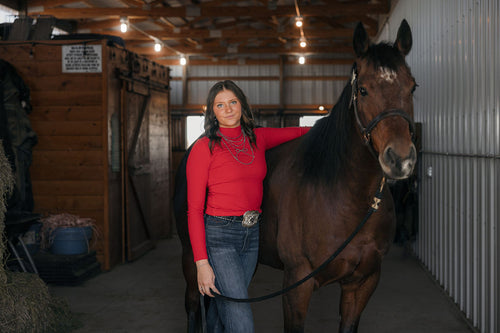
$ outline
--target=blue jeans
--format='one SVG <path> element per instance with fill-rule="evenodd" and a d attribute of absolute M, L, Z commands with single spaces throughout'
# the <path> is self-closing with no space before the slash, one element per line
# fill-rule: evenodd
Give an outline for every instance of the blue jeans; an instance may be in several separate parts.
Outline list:
<path fill-rule="evenodd" d="M 241 225 L 242 217 L 218 217 L 205 215 L 206 242 L 209 261 L 214 271 L 215 277 L 215 286 L 223 295 L 235 298 L 248 298 L 247 290 L 256 267 L 258 257 L 259 235 L 259 223 L 247 229 Z M 207 328 L 209 333 L 254 333 L 253 317 L 250 304 L 227 301 L 219 299 L 211 299 L 207 317 Z"/>

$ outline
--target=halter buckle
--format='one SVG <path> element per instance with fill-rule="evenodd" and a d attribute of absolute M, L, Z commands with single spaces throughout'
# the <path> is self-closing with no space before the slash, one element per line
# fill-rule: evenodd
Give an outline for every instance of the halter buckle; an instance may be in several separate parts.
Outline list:
<path fill-rule="evenodd" d="M 363 138 L 365 145 L 368 145 L 369 144 L 371 140 L 371 136 L 369 132 L 364 132 L 363 134 Z"/>

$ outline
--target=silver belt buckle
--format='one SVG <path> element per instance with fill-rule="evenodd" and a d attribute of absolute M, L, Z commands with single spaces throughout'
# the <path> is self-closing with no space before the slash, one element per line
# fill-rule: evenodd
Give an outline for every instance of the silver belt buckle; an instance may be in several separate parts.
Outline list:
<path fill-rule="evenodd" d="M 257 223 L 259 219 L 260 213 L 259 211 L 254 210 L 252 211 L 248 211 L 244 213 L 242 222 L 242 226 L 248 228 L 252 227 L 253 226 Z"/>

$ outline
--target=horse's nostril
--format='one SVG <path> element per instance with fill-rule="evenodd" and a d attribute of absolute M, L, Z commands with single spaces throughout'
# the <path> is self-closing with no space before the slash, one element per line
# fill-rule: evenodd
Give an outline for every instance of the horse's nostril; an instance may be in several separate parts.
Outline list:
<path fill-rule="evenodd" d="M 391 147 L 388 147 L 385 152 L 384 157 L 385 155 L 385 160 L 387 164 L 394 165 L 396 162 L 397 157 L 395 153 L 394 152 Z"/>

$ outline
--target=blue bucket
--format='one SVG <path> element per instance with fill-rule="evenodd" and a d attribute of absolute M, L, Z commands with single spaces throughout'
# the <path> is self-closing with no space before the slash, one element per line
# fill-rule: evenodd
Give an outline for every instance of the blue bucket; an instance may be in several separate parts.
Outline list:
<path fill-rule="evenodd" d="M 64 255 L 74 255 L 86 253 L 89 251 L 89 241 L 92 236 L 92 229 L 89 225 L 85 227 L 76 227 L 58 228 L 53 231 L 51 235 L 52 242 L 51 251 L 53 254 Z"/>

